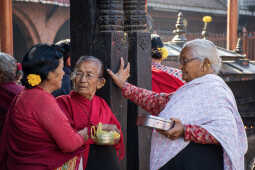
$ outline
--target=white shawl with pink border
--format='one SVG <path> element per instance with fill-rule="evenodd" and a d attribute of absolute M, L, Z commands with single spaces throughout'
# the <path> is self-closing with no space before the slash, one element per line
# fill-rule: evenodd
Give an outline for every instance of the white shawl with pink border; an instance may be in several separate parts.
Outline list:
<path fill-rule="evenodd" d="M 205 129 L 218 140 L 223 148 L 224 154 L 224 170 L 244 170 L 244 155 L 247 150 L 247 138 L 244 126 L 237 108 L 235 99 L 231 90 L 219 76 L 213 74 L 209 74 L 196 79 L 186 84 L 177 90 L 175 94 L 172 95 L 170 100 L 159 116 L 169 119 L 170 118 L 177 118 L 181 120 L 183 124 L 198 125 Z M 190 143 L 182 138 L 175 140 L 171 140 L 153 130 L 152 138 L 150 162 L 150 170 L 157 170 L 178 154 L 182 150 Z"/>

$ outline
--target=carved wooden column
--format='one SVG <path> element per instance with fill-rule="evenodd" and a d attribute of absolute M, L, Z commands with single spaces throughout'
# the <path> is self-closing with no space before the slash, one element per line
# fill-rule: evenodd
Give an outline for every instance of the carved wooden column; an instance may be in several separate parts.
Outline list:
<path fill-rule="evenodd" d="M 131 65 L 131 73 L 130 82 L 140 87 L 151 89 L 151 42 L 150 33 L 145 32 L 146 26 L 146 0 L 124 0 L 124 6 L 125 20 L 124 29 L 128 34 L 128 59 Z M 147 114 L 145 111 L 131 102 L 128 102 L 128 119 L 127 130 L 128 134 L 127 147 L 128 152 L 127 155 L 127 166 L 128 170 L 149 170 L 150 139 L 151 141 L 151 130 L 149 129 L 138 127 L 136 125 L 136 118 L 137 114 Z"/>
<path fill-rule="evenodd" d="M 120 57 L 123 57 L 131 63 L 131 76 L 130 81 L 138 86 L 150 89 L 151 87 L 151 45 L 150 34 L 145 31 L 146 26 L 145 7 L 146 1 L 144 0 L 71 0 L 71 36 L 72 58 L 72 66 L 76 62 L 81 55 L 93 55 L 99 58 L 104 62 L 105 66 L 116 72 L 119 67 Z M 127 142 L 126 156 L 124 161 L 122 161 L 121 170 L 139 170 L 137 169 L 145 170 L 149 169 L 150 138 L 151 132 L 149 129 L 139 128 L 136 125 L 136 115 L 139 113 L 146 113 L 135 105 L 129 102 L 128 107 L 128 116 L 127 113 L 127 105 L 126 100 L 124 100 L 119 89 L 113 84 L 111 79 L 107 79 L 107 82 L 105 86 L 98 94 L 105 98 L 121 123 L 123 132 L 124 132 L 125 142 Z M 123 30 L 127 31 L 126 35 Z"/>
<path fill-rule="evenodd" d="M 124 0 L 124 4 L 125 22 L 125 31 L 138 32 L 144 31 L 146 28 L 146 21 L 145 4 L 145 0 Z"/>
<path fill-rule="evenodd" d="M 13 33 L 12 16 L 12 1 L 10 0 L 0 0 L 0 47 L 1 47 L 0 51 L 10 54 L 12 57 L 13 55 Z"/>
<path fill-rule="evenodd" d="M 72 65 L 77 61 L 80 56 L 85 55 L 92 55 L 102 60 L 106 68 L 111 68 L 114 72 L 118 70 L 120 61 L 120 57 L 124 57 L 127 61 L 128 51 L 128 47 L 127 38 L 123 32 L 124 28 L 123 25 L 124 21 L 123 16 L 123 0 L 71 0 L 71 23 L 70 27 L 71 31 Z M 122 97 L 120 89 L 115 86 L 106 73 L 105 76 L 107 79 L 106 84 L 97 94 L 105 99 L 120 122 L 123 130 L 125 143 L 127 138 L 127 101 Z M 125 158 L 121 163 L 121 169 L 126 170 L 126 155 Z"/>
<path fill-rule="evenodd" d="M 100 29 L 101 32 L 110 31 L 123 31 L 124 14 L 123 9 L 123 4 L 122 0 L 98 0 L 97 3 L 97 7 L 99 10 L 99 15 L 98 22 Z"/>

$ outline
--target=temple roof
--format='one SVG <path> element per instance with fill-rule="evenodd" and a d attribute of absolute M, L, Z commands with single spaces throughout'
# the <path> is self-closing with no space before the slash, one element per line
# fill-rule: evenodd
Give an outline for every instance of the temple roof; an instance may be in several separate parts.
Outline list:
<path fill-rule="evenodd" d="M 154 9 L 162 11 L 190 11 L 203 13 L 222 14 L 226 14 L 227 12 L 227 7 L 226 0 L 147 0 L 148 2 L 148 7 L 154 8 Z M 69 7 L 70 5 L 70 0 L 12 0 L 14 1 L 29 2 L 33 2 L 47 4 L 52 4 L 60 6 Z M 239 13 L 241 14 L 248 15 L 253 15 L 252 13 L 247 10 L 241 9 Z"/>
<path fill-rule="evenodd" d="M 150 6 L 156 4 L 158 4 L 170 6 L 177 6 L 182 7 L 180 6 L 191 7 L 195 7 L 212 9 L 216 9 L 225 10 L 226 8 L 226 7 L 222 1 L 218 0 L 180 0 L 182 1 L 176 0 L 148 0 L 148 5 Z M 14 1 L 33 2 L 48 4 L 53 4 L 63 6 L 70 6 L 70 0 L 12 0 Z"/>
<path fill-rule="evenodd" d="M 227 10 L 226 4 L 219 0 L 176 0 L 148 0 L 148 6 L 159 10 L 176 10 L 187 11 L 200 12 L 209 13 L 222 14 L 226 14 Z"/>
<path fill-rule="evenodd" d="M 220 10 L 225 10 L 226 8 L 226 3 L 225 5 L 222 1 L 216 0 L 180 0 L 148 0 L 148 4 L 159 4 L 171 6 L 181 7 L 186 6 L 184 7 L 199 8 L 213 9 Z"/>
<path fill-rule="evenodd" d="M 148 7 L 149 7 L 156 10 L 163 11 L 187 11 L 203 13 L 220 14 L 226 15 L 227 13 L 227 0 L 147 0 L 148 2 Z M 246 15 L 252 15 L 253 17 L 253 13 L 245 9 L 240 6 L 239 14 Z"/>

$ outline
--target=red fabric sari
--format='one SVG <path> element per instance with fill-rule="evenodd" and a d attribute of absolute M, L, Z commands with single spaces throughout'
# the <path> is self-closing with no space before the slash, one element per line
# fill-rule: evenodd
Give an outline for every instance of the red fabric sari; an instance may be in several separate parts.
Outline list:
<path fill-rule="evenodd" d="M 85 144 L 84 139 L 79 134 L 74 131 L 65 115 L 61 110 L 58 105 L 55 98 L 50 94 L 39 88 L 35 88 L 33 89 L 25 89 L 14 99 L 13 103 L 8 112 L 4 126 L 3 132 L 1 137 L 0 150 L 0 170 L 52 170 L 61 166 L 67 161 L 71 159 L 83 150 L 78 150 L 81 146 Z"/>
<path fill-rule="evenodd" d="M 89 100 L 85 98 L 77 93 L 72 91 L 70 95 L 66 95 L 58 97 L 57 101 L 62 109 L 66 114 L 70 121 L 73 128 L 77 130 L 80 130 L 86 127 L 88 127 L 90 133 L 90 128 L 92 125 L 96 126 L 100 121 L 104 124 L 115 124 L 120 131 L 121 133 L 121 138 L 119 144 L 115 145 L 116 152 L 119 158 L 123 160 L 124 154 L 124 150 L 123 135 L 121 131 L 120 123 L 112 112 L 110 108 L 106 102 L 101 98 L 97 96 L 94 96 L 92 100 Z M 90 144 L 93 144 L 93 142 L 90 138 L 87 143 L 86 148 L 83 154 L 82 153 L 83 161 L 83 165 L 84 169 L 86 168 L 87 160 L 88 157 Z"/>
<path fill-rule="evenodd" d="M 158 93 L 170 93 L 174 92 L 180 87 L 184 84 L 181 80 L 174 76 L 158 69 L 152 67 L 152 90 Z"/>
<path fill-rule="evenodd" d="M 14 82 L 10 82 L 12 83 L 4 83 L 0 84 L 0 133 L 1 135 L 3 125 L 4 123 L 7 112 L 15 96 L 21 92 L 24 86 L 18 85 Z"/>

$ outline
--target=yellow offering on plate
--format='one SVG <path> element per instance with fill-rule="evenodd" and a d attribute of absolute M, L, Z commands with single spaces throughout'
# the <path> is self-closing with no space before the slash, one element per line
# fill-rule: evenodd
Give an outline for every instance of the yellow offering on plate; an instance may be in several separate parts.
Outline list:
<path fill-rule="evenodd" d="M 103 130 L 103 124 L 100 122 L 97 127 L 97 128 L 94 126 L 91 127 L 91 137 L 94 141 L 96 144 L 101 145 L 114 145 L 116 140 L 120 139 L 120 135 L 117 131 L 113 130 L 109 131 L 105 130 Z"/>

